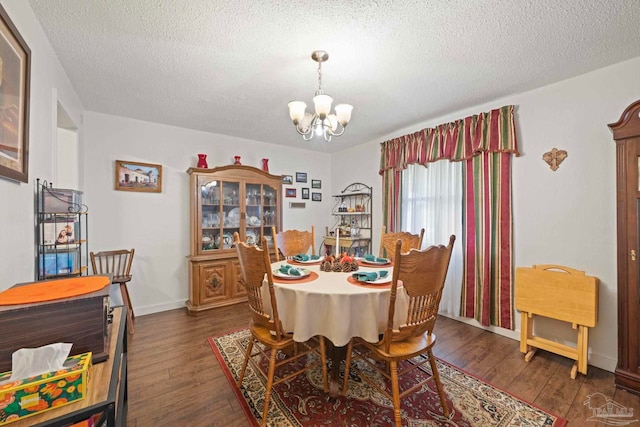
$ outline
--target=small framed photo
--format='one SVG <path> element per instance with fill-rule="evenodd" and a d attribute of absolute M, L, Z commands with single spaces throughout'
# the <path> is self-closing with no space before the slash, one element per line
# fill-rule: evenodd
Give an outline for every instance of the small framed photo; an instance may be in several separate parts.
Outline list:
<path fill-rule="evenodd" d="M 313 179 L 311 181 L 311 188 L 318 189 L 322 188 L 321 187 L 321 180 L 317 180 Z"/>
<path fill-rule="evenodd" d="M 312 201 L 322 201 L 322 193 L 314 192 L 312 194 Z"/>
<path fill-rule="evenodd" d="M 309 199 L 309 188 L 302 188 L 301 193 L 302 200 L 303 199 Z"/>
<path fill-rule="evenodd" d="M 306 183 L 307 181 L 307 173 L 301 172 L 296 172 L 296 182 L 302 183 Z"/>
<path fill-rule="evenodd" d="M 292 175 L 284 175 L 282 182 L 282 183 L 286 185 L 290 185 L 293 184 L 293 179 Z"/>
<path fill-rule="evenodd" d="M 285 191 L 285 196 L 289 198 L 295 198 L 296 196 L 296 188 L 287 188 Z"/>
<path fill-rule="evenodd" d="M 157 164 L 124 161 L 120 160 L 115 160 L 115 190 L 125 191 L 146 192 L 153 192 L 160 193 L 162 189 L 162 166 Z"/>

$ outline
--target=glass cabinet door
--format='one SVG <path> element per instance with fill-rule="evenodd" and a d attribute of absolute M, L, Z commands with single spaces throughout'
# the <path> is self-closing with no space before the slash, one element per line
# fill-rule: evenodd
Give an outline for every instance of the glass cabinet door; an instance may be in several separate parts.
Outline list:
<path fill-rule="evenodd" d="M 231 249 L 233 245 L 233 233 L 240 230 L 240 184 L 236 182 L 230 182 L 215 180 L 208 180 L 203 178 L 200 183 L 201 231 L 200 249 L 202 253 L 224 249 Z"/>
<path fill-rule="evenodd" d="M 273 246 L 272 238 L 271 227 L 276 226 L 277 228 L 279 218 L 278 205 L 278 193 L 276 188 L 265 184 L 262 189 L 263 217 L 264 226 L 263 231 L 263 235 L 267 236 L 267 240 L 270 246 Z"/>
<path fill-rule="evenodd" d="M 245 238 L 245 242 L 249 244 L 261 246 L 261 242 L 262 236 L 266 236 L 269 242 L 271 239 L 271 226 L 277 225 L 277 195 L 276 190 L 272 187 L 264 184 L 248 183 L 246 186 L 245 196 L 246 217 Z"/>

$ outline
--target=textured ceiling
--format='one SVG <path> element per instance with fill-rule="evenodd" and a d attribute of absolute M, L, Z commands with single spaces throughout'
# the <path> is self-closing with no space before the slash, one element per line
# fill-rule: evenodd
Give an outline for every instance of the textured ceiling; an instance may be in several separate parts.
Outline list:
<path fill-rule="evenodd" d="M 467 107 L 542 86 L 632 58 L 640 56 L 640 1 L 636 0 L 343 0 L 261 0 L 28 0 L 86 109 L 93 111 L 273 143 L 330 152 L 396 135 L 399 129 Z M 323 66 L 323 90 L 334 97 L 334 102 L 354 104 L 353 118 L 344 135 L 329 142 L 303 142 L 289 121 L 287 103 L 291 100 L 303 100 L 310 106 L 317 86 L 317 65 L 309 56 L 316 48 L 328 51 L 331 57 Z"/>

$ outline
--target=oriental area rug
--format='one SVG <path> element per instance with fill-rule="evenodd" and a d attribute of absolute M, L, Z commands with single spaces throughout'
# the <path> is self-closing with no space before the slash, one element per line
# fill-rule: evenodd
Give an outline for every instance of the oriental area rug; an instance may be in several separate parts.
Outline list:
<path fill-rule="evenodd" d="M 484 382 L 438 359 L 438 368 L 451 413 L 448 419 L 443 416 L 438 395 L 432 380 L 428 385 L 404 397 L 401 401 L 403 426 L 448 426 L 467 427 L 546 426 L 561 427 L 567 424 L 566 420 L 548 413 Z M 272 394 L 267 425 L 280 427 L 343 426 L 394 426 L 393 405 L 391 401 L 359 378 L 356 373 L 350 374 L 348 396 L 329 397 L 322 389 L 322 370 L 318 368 L 301 374 L 275 386 Z M 208 339 L 212 349 L 239 401 L 251 425 L 259 427 L 263 406 L 266 380 L 248 364 L 242 388 L 236 386 L 250 335 L 247 329 Z M 429 364 L 413 372 L 423 371 L 417 374 L 430 375 Z M 297 362 L 281 366 L 281 370 L 294 369 Z M 286 376 L 285 372 L 276 370 L 276 376 Z M 366 371 L 368 365 L 364 364 L 357 367 Z M 378 383 L 385 383 L 386 379 L 380 376 Z"/>

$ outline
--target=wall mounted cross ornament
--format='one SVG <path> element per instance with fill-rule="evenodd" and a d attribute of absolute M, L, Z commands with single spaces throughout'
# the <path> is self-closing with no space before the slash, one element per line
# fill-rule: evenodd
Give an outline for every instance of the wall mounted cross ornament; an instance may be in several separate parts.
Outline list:
<path fill-rule="evenodd" d="M 545 162 L 549 165 L 552 171 L 556 171 L 565 158 L 569 155 L 565 150 L 558 150 L 557 148 L 553 148 L 550 152 L 546 152 L 542 157 Z"/>

